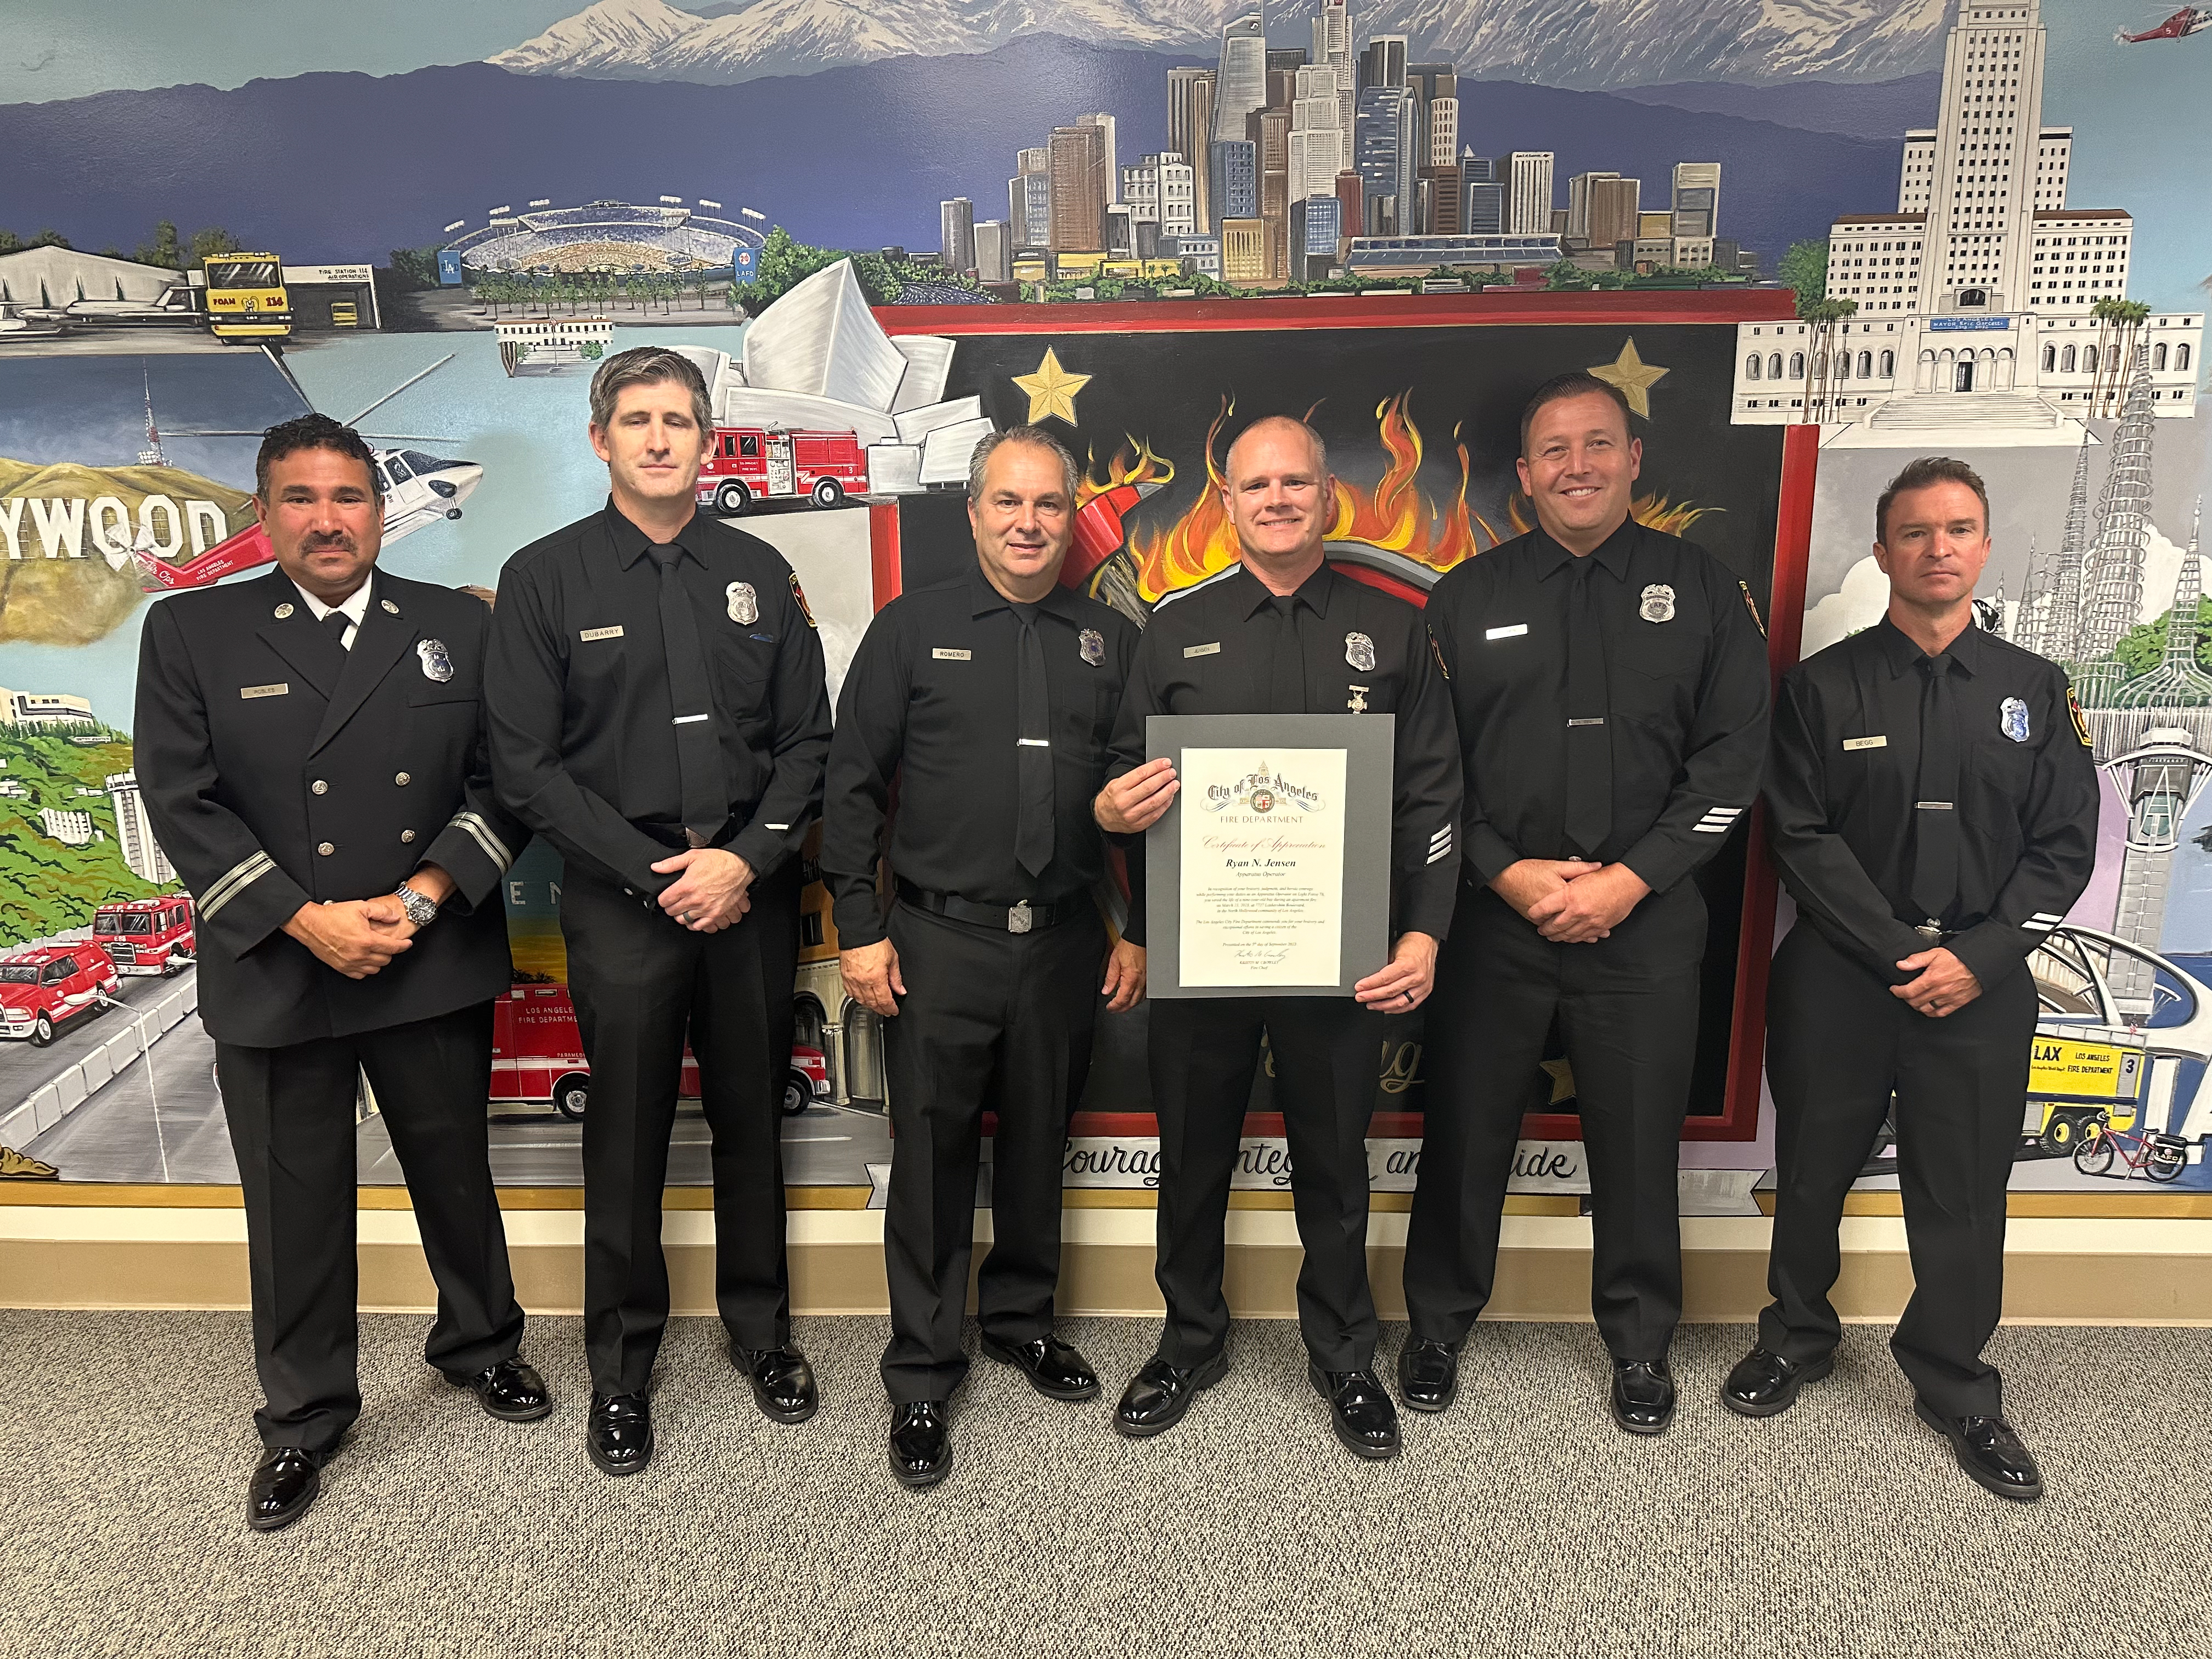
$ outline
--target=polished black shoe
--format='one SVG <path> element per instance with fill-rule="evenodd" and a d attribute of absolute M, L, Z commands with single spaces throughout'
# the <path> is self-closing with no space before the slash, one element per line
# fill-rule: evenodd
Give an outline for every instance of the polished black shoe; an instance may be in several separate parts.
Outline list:
<path fill-rule="evenodd" d="M 765 1350 L 750 1350 L 732 1342 L 730 1352 L 731 1364 L 747 1376 L 759 1410 L 771 1419 L 784 1424 L 800 1424 L 814 1415 L 819 1404 L 817 1386 L 810 1364 L 799 1352 L 788 1345 Z"/>
<path fill-rule="evenodd" d="M 950 1472 L 952 1458 L 949 1437 L 949 1401 L 925 1401 L 896 1405 L 888 1437 L 889 1457 L 893 1473 L 904 1486 L 917 1489 L 934 1486 Z"/>
<path fill-rule="evenodd" d="M 1059 1401 L 1079 1401 L 1092 1399 L 1100 1393 L 1100 1380 L 1078 1350 L 1050 1335 L 1019 1344 L 1004 1344 L 986 1334 L 981 1340 L 981 1352 L 992 1360 L 1019 1368 L 1036 1391 Z"/>
<path fill-rule="evenodd" d="M 645 1468 L 653 1451 L 653 1437 L 647 1398 L 641 1394 L 606 1396 L 593 1395 L 587 1426 L 587 1449 L 592 1461 L 602 1472 L 613 1476 L 628 1476 Z"/>
<path fill-rule="evenodd" d="M 1397 1456 L 1401 1448 L 1397 1414 L 1391 1399 L 1371 1369 L 1327 1372 L 1310 1358 L 1308 1380 L 1330 1405 L 1334 1431 L 1342 1445 L 1360 1457 L 1376 1462 Z"/>
<path fill-rule="evenodd" d="M 1827 1376 L 1834 1366 L 1832 1354 L 1796 1364 L 1763 1346 L 1756 1346 L 1731 1370 L 1721 1390 L 1722 1402 L 1732 1411 L 1745 1417 L 1758 1419 L 1775 1416 L 1791 1407 L 1803 1385 Z"/>
<path fill-rule="evenodd" d="M 1182 1420 L 1196 1393 L 1220 1381 L 1227 1370 L 1225 1352 L 1194 1367 L 1179 1367 L 1157 1356 L 1141 1369 L 1126 1389 L 1114 1415 L 1114 1429 L 1127 1437 L 1151 1437 L 1170 1429 Z"/>
<path fill-rule="evenodd" d="M 474 1394 L 486 1413 L 504 1422 L 526 1423 L 542 1419 L 553 1411 L 553 1401 L 541 1376 L 526 1363 L 512 1357 L 472 1376 L 448 1380 Z"/>
<path fill-rule="evenodd" d="M 1666 1361 L 1629 1361 L 1613 1358 L 1611 1412 L 1617 1425 L 1626 1432 L 1648 1436 L 1663 1433 L 1671 1423 L 1676 1403 L 1676 1390 Z"/>
<path fill-rule="evenodd" d="M 1445 1412 L 1454 1402 L 1459 1385 L 1457 1346 L 1431 1340 L 1409 1338 L 1401 1348 L 1396 1364 L 1400 1399 L 1407 1408 L 1430 1413 Z"/>
<path fill-rule="evenodd" d="M 2038 1501 L 2045 1488 L 2039 1466 L 2007 1419 L 2001 1415 L 1944 1416 L 1916 1398 L 1914 1408 L 1917 1416 L 1950 1441 L 1960 1468 L 1973 1480 L 2000 1497 L 2023 1502 Z"/>
<path fill-rule="evenodd" d="M 300 1448 L 281 1447 L 266 1449 L 250 1481 L 247 1519 L 251 1528 L 258 1531 L 271 1531 L 285 1527 L 306 1513 L 319 1496 L 321 1456 Z"/>

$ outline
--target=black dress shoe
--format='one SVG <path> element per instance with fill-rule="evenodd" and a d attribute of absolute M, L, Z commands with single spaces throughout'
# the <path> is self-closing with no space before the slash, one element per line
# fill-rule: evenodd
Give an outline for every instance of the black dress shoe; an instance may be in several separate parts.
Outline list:
<path fill-rule="evenodd" d="M 1666 1360 L 1625 1360 L 1613 1357 L 1611 1412 L 1618 1425 L 1626 1431 L 1646 1436 L 1661 1434 L 1668 1427 L 1675 1408 L 1677 1393 Z"/>
<path fill-rule="evenodd" d="M 1916 1398 L 1914 1412 L 1924 1422 L 1950 1440 L 1960 1466 L 1971 1478 L 2000 1497 L 2023 1502 L 2037 1501 L 2043 1494 L 2043 1482 L 2039 1466 L 2007 1419 L 2001 1415 L 1944 1416 Z"/>
<path fill-rule="evenodd" d="M 1763 1346 L 1756 1346 L 1732 1369 L 1721 1391 L 1722 1402 L 1736 1413 L 1749 1418 L 1768 1418 L 1790 1408 L 1802 1386 L 1829 1376 L 1833 1365 L 1832 1354 L 1796 1364 Z"/>
<path fill-rule="evenodd" d="M 1079 1351 L 1051 1335 L 1019 1344 L 1004 1344 L 986 1334 L 981 1339 L 981 1352 L 990 1359 L 1019 1368 L 1036 1391 L 1055 1400 L 1078 1401 L 1095 1398 L 1100 1392 L 1100 1380 Z"/>
<path fill-rule="evenodd" d="M 1400 1433 L 1395 1405 L 1371 1369 L 1327 1372 L 1310 1358 L 1309 1381 L 1330 1404 L 1334 1430 L 1340 1443 L 1360 1457 L 1377 1461 L 1393 1458 L 1400 1453 Z"/>
<path fill-rule="evenodd" d="M 485 1413 L 496 1419 L 514 1424 L 540 1420 L 552 1412 L 553 1403 L 547 1387 L 533 1368 L 518 1358 L 510 1358 L 471 1376 L 450 1380 L 474 1393 Z"/>
<path fill-rule="evenodd" d="M 248 1522 L 257 1531 L 272 1531 L 288 1525 L 306 1513 L 319 1495 L 321 1456 L 300 1448 L 279 1447 L 267 1449 L 254 1472 L 249 1485 Z"/>
<path fill-rule="evenodd" d="M 904 1486 L 918 1489 L 935 1485 L 949 1473 L 952 1462 L 949 1437 L 949 1401 L 925 1401 L 896 1405 L 888 1437 L 889 1457 L 893 1473 Z"/>
<path fill-rule="evenodd" d="M 1400 1351 L 1396 1365 L 1400 1397 L 1407 1408 L 1425 1413 L 1442 1413 L 1455 1401 L 1458 1386 L 1458 1352 L 1455 1344 L 1409 1337 Z"/>
<path fill-rule="evenodd" d="M 587 1449 L 592 1462 L 605 1474 L 624 1477 L 644 1468 L 653 1455 L 653 1437 L 647 1397 L 641 1394 L 606 1396 L 593 1394 L 587 1426 Z"/>
<path fill-rule="evenodd" d="M 817 1386 L 810 1364 L 800 1352 L 787 1345 L 764 1350 L 750 1350 L 732 1342 L 730 1353 L 732 1364 L 747 1376 L 759 1410 L 771 1419 L 783 1424 L 799 1424 L 814 1416 L 819 1404 Z"/>
<path fill-rule="evenodd" d="M 1194 1367 L 1179 1367 L 1157 1356 L 1145 1365 L 1127 1386 L 1115 1412 L 1114 1428 L 1127 1437 L 1152 1437 L 1180 1423 L 1196 1393 L 1216 1383 L 1226 1374 L 1225 1352 Z"/>

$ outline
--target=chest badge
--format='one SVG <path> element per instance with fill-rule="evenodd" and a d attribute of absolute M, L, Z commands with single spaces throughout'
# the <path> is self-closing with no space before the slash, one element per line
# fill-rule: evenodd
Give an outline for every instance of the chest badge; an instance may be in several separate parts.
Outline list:
<path fill-rule="evenodd" d="M 1644 587 L 1639 609 L 1639 616 L 1649 623 L 1663 623 L 1670 621 L 1675 617 L 1675 595 L 1671 585 L 1652 584 Z"/>
<path fill-rule="evenodd" d="M 2029 740 L 2031 734 L 2029 711 L 2025 702 L 2017 697 L 2008 697 L 2002 702 L 2000 710 L 2000 728 L 2003 735 L 2015 743 L 2024 743 Z"/>
<path fill-rule="evenodd" d="M 1102 634 L 1097 630 L 1085 628 L 1079 634 L 1079 649 L 1082 659 L 1085 663 L 1094 667 L 1102 665 L 1104 655 L 1104 641 Z"/>
<path fill-rule="evenodd" d="M 453 677 L 453 665 L 447 646 L 440 640 L 433 638 L 417 641 L 416 650 L 424 676 L 434 682 L 448 683 Z"/>
<path fill-rule="evenodd" d="M 1350 684 L 1347 689 L 1350 694 L 1346 706 L 1348 711 L 1356 714 L 1363 714 L 1368 711 L 1366 694 L 1370 688 L 1358 684 Z"/>
<path fill-rule="evenodd" d="M 759 609 L 757 592 L 749 582 L 737 581 L 729 584 L 726 590 L 728 616 L 732 621 L 742 626 L 750 626 L 758 620 Z"/>
<path fill-rule="evenodd" d="M 1346 660 L 1349 665 L 1361 672 L 1372 672 L 1377 664 L 1374 643 L 1370 636 L 1362 632 L 1353 631 L 1346 635 Z"/>

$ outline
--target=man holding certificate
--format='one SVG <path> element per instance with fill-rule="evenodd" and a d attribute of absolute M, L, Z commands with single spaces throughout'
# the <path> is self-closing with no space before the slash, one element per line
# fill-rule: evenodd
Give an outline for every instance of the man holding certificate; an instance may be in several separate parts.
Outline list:
<path fill-rule="evenodd" d="M 1241 544 L 1238 565 L 1160 602 L 1141 641 L 1122 701 L 1097 820 L 1110 834 L 1145 831 L 1165 819 L 1187 785 L 1170 758 L 1146 759 L 1151 716 L 1362 716 L 1392 720 L 1389 767 L 1376 769 L 1374 795 L 1389 805 L 1388 872 L 1373 884 L 1394 942 L 1380 968 L 1339 990 L 1343 950 L 1316 968 L 1310 935 L 1368 921 L 1348 902 L 1383 851 L 1342 841 L 1346 816 L 1376 805 L 1342 781 L 1363 752 L 1320 742 L 1254 764 L 1190 781 L 1186 811 L 1299 827 L 1218 838 L 1227 858 L 1181 860 L 1179 958 L 1183 994 L 1156 969 L 1151 975 L 1150 1081 L 1161 1138 L 1157 1277 L 1168 1308 L 1158 1350 L 1126 1389 L 1114 1421 L 1125 1436 L 1155 1436 L 1181 1421 L 1195 1394 L 1224 1375 L 1229 1316 L 1222 1289 L 1227 1198 L 1263 1039 L 1272 1054 L 1273 1095 L 1285 1119 L 1304 1260 L 1297 1295 L 1312 1384 L 1329 1402 L 1337 1437 L 1359 1456 L 1389 1458 L 1400 1446 L 1395 1406 L 1371 1370 L 1378 1323 L 1366 1273 L 1367 1128 L 1376 1099 L 1382 1013 L 1410 1012 L 1427 996 L 1458 870 L 1459 758 L 1448 695 L 1418 610 L 1334 571 L 1322 557 L 1335 495 L 1320 437 L 1297 420 L 1270 416 L 1249 428 L 1229 449 L 1223 498 Z M 1155 958 L 1171 947 L 1152 930 Z M 1187 925 L 1202 909 L 1208 930 Z"/>
<path fill-rule="evenodd" d="M 1623 1431 L 1650 1436 L 1668 1426 L 1675 1399 L 1667 1355 L 1681 1304 L 1678 1183 L 1679 1142 L 1695 1056 L 1707 915 L 1692 872 L 1721 848 L 1754 798 L 1765 745 L 1769 678 L 1765 643 L 1747 588 L 1704 549 L 1637 524 L 1630 509 L 1641 455 L 1622 394 L 1606 381 L 1577 372 L 1540 386 L 1523 414 L 1518 472 L 1540 527 L 1455 568 L 1434 587 L 1425 616 L 1448 672 L 1466 767 L 1466 874 L 1426 1034 L 1430 1075 L 1422 1158 L 1404 1269 L 1411 1331 L 1399 1363 L 1400 1393 L 1413 1409 L 1443 1411 L 1456 1394 L 1458 1347 L 1491 1295 L 1505 1194 L 1529 1089 L 1555 1019 L 1571 1066 L 1593 1195 L 1593 1316 L 1613 1358 L 1612 1414 Z"/>

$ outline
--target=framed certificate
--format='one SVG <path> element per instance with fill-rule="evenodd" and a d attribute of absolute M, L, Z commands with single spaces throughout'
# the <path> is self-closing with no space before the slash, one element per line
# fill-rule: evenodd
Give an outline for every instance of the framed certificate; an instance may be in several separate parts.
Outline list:
<path fill-rule="evenodd" d="M 1172 761 L 1182 787 L 1168 813 L 1146 833 L 1146 848 L 1149 995 L 1158 998 L 1282 995 L 1352 996 L 1356 984 L 1388 960 L 1395 718 L 1388 714 L 1150 716 L 1146 724 L 1147 758 Z"/>

